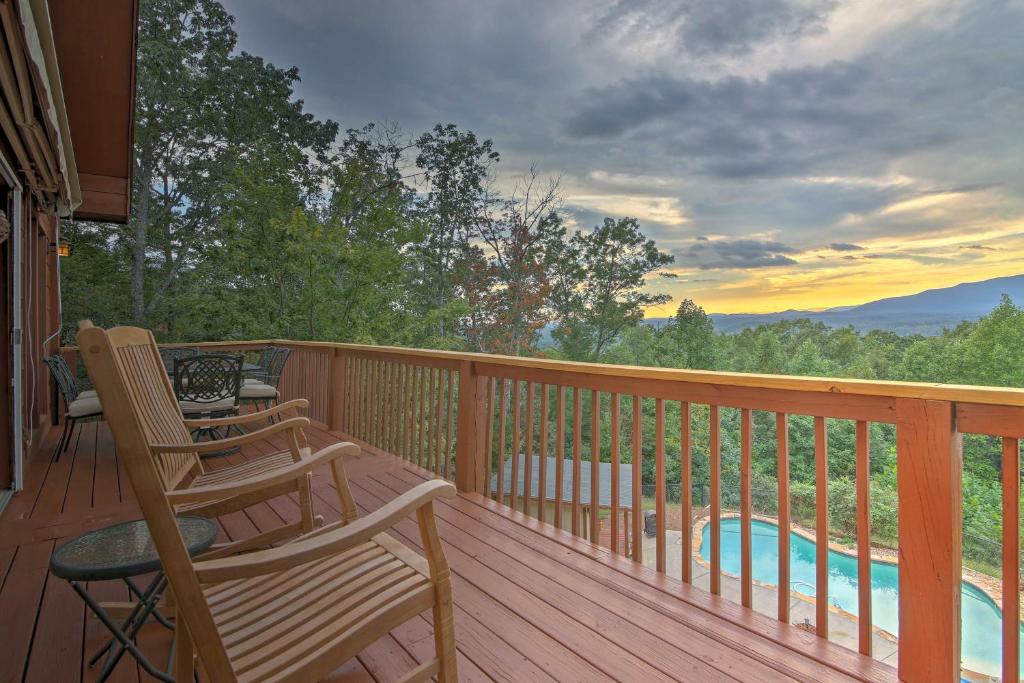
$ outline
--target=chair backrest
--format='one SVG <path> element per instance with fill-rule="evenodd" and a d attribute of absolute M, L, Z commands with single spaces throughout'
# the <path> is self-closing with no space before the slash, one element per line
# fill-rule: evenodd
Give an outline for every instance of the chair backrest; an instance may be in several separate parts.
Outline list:
<path fill-rule="evenodd" d="M 256 364 L 258 365 L 262 374 L 268 373 L 270 369 L 270 364 L 278 348 L 273 346 L 267 346 L 261 350 Z"/>
<path fill-rule="evenodd" d="M 185 424 L 151 332 L 138 328 L 113 328 L 105 333 L 121 345 L 117 349 L 119 356 L 118 370 L 126 373 L 125 389 L 130 395 L 131 407 L 138 412 L 137 422 L 148 450 L 149 444 L 166 444 L 183 445 L 192 443 L 191 435 Z M 160 478 L 164 490 L 174 490 L 190 474 L 201 470 L 198 454 L 194 452 L 160 453 L 151 456 Z M 96 380 L 87 362 L 86 367 L 94 384 Z M 85 361 L 85 349 L 79 348 Z M 104 404 L 105 413 L 110 409 Z"/>
<path fill-rule="evenodd" d="M 203 634 L 194 640 L 205 667 L 214 680 L 233 680 L 231 666 L 177 525 L 174 512 L 165 495 L 164 477 L 149 445 L 155 443 L 191 443 L 152 334 L 144 329 L 123 327 L 106 330 L 83 323 L 78 342 L 88 373 L 106 410 L 107 421 L 113 434 L 118 453 L 124 464 L 175 598 L 176 607 L 192 634 Z"/>
<path fill-rule="evenodd" d="M 196 347 L 175 347 L 173 348 L 160 348 L 159 353 L 162 361 L 168 373 L 172 372 L 174 368 L 174 361 L 179 358 L 198 355 L 199 351 Z"/>
<path fill-rule="evenodd" d="M 59 355 L 53 355 L 43 358 L 60 391 L 67 408 L 78 396 L 80 392 L 77 381 L 69 366 L 63 357 Z"/>
<path fill-rule="evenodd" d="M 292 349 L 275 347 L 274 352 L 269 363 L 267 374 L 265 382 L 273 387 L 277 388 L 285 366 L 292 352 Z"/>
<path fill-rule="evenodd" d="M 188 401 L 194 403 L 217 403 L 231 398 L 237 404 L 240 391 L 243 356 L 236 356 L 220 354 L 205 354 L 174 359 L 173 384 L 174 393 L 179 401 Z"/>

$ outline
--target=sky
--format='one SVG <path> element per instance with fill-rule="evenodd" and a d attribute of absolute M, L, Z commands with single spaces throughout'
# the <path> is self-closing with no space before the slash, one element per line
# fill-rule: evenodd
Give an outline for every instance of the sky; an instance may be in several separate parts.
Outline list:
<path fill-rule="evenodd" d="M 355 128 L 370 122 L 392 122 L 412 136 L 448 121 L 492 140 L 500 155 L 498 186 L 510 188 L 533 166 L 543 175 L 560 178 L 565 212 L 573 226 L 589 230 L 605 216 L 638 218 L 644 232 L 675 257 L 671 278 L 651 278 L 648 287 L 672 295 L 673 301 L 647 315 L 670 315 L 681 298 L 692 298 L 710 312 L 761 312 L 841 306 L 1024 271 L 1024 0 L 684 0 L 448 1 L 224 0 L 236 20 L 240 48 L 301 72 L 297 93 L 312 114 Z"/>

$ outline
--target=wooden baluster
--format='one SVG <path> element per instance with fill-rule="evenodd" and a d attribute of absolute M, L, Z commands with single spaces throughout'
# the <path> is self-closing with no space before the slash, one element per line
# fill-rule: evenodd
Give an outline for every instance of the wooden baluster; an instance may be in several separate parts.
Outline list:
<path fill-rule="evenodd" d="M 869 436 L 870 424 L 859 420 L 856 424 L 856 472 L 855 476 L 857 519 L 858 594 L 859 651 L 866 656 L 872 656 L 871 548 L 870 539 L 870 473 Z"/>
<path fill-rule="evenodd" d="M 619 524 L 620 508 L 619 502 L 621 482 L 619 469 L 621 464 L 620 443 L 620 426 L 619 403 L 620 399 L 618 393 L 612 393 L 610 397 L 610 412 L 611 422 L 610 426 L 611 468 L 610 491 L 611 499 L 610 550 L 616 554 L 620 552 L 619 541 L 620 528 Z"/>
<path fill-rule="evenodd" d="M 571 506 L 572 516 L 572 533 L 577 536 L 581 536 L 581 453 L 582 431 L 582 418 L 581 391 L 579 387 L 573 387 L 573 451 L 572 502 Z"/>
<path fill-rule="evenodd" d="M 656 398 L 655 403 L 655 496 L 656 532 L 656 570 L 661 573 L 665 572 L 666 559 L 665 486 L 666 467 L 665 462 L 665 407 L 663 398 Z"/>
<path fill-rule="evenodd" d="M 711 405 L 709 410 L 710 416 L 710 438 L 709 459 L 710 481 L 710 513 L 711 517 L 710 522 L 711 530 L 710 537 L 711 559 L 710 590 L 712 594 L 719 595 L 721 591 L 721 513 L 720 448 L 720 423 L 719 406 Z"/>
<path fill-rule="evenodd" d="M 452 459 L 454 450 L 453 437 L 454 409 L 454 401 L 453 370 L 447 370 L 447 402 L 446 419 L 447 423 L 445 441 L 445 478 L 454 481 L 455 474 L 452 469 Z M 488 471 L 487 476 L 486 485 L 489 493 L 490 480 Z M 487 445 L 487 454 L 488 460 L 490 446 L 488 440 Z"/>
<path fill-rule="evenodd" d="M 524 463 L 524 489 L 523 512 L 528 515 L 530 514 L 530 501 L 532 490 L 532 478 L 533 470 L 532 466 L 533 448 L 533 425 L 534 383 L 529 380 L 526 385 L 527 389 L 526 396 L 525 458 Z"/>
<path fill-rule="evenodd" d="M 897 398 L 896 406 L 899 513 L 899 641 L 898 666 L 900 679 L 906 681 L 953 681 L 959 679 L 961 642 L 962 522 L 962 460 L 961 437 L 957 430 L 954 405 L 947 401 Z"/>
<path fill-rule="evenodd" d="M 681 576 L 683 582 L 692 583 L 692 452 L 691 410 L 689 402 L 680 402 L 680 436 L 681 450 L 680 481 L 681 531 Z"/>
<path fill-rule="evenodd" d="M 331 431 L 342 431 L 345 426 L 344 418 L 346 402 L 346 392 L 347 358 L 337 349 L 331 349 L 327 357 L 328 365 L 328 375 L 330 379 L 329 392 L 329 405 L 328 426 Z"/>
<path fill-rule="evenodd" d="M 391 363 L 388 361 L 381 361 L 381 386 L 377 424 L 379 448 L 389 453 L 387 433 L 390 420 L 389 405 L 391 398 Z"/>
<path fill-rule="evenodd" d="M 505 477 L 504 472 L 507 423 L 506 380 L 502 379 L 499 382 L 499 411 L 500 415 L 499 434 L 499 458 L 497 464 L 497 499 L 500 503 L 505 504 Z"/>
<path fill-rule="evenodd" d="M 403 406 L 402 439 L 403 458 L 411 462 L 412 458 L 412 450 L 411 452 L 412 438 L 413 406 L 415 386 L 414 382 L 415 378 L 415 366 L 411 364 L 407 364 L 405 371 L 405 379 L 403 391 L 404 407 Z"/>
<path fill-rule="evenodd" d="M 371 361 L 372 365 L 371 377 L 370 380 L 373 394 L 370 406 L 370 415 L 368 435 L 368 440 L 373 446 L 380 447 L 378 436 L 379 414 L 379 405 L 383 391 L 383 387 L 380 376 L 383 363 L 375 358 Z"/>
<path fill-rule="evenodd" d="M 829 546 L 828 523 L 828 463 L 827 440 L 827 420 L 817 415 L 814 419 L 816 477 L 816 575 L 815 594 L 816 616 L 816 632 L 819 637 L 828 639 L 828 554 Z"/>
<path fill-rule="evenodd" d="M 402 375 L 403 365 L 395 362 L 392 383 L 392 399 L 390 409 L 389 421 L 390 425 L 390 437 L 391 447 L 390 452 L 397 454 L 399 450 L 399 435 L 401 400 L 402 393 L 401 391 Z"/>
<path fill-rule="evenodd" d="M 365 442 L 365 432 L 366 410 L 365 406 L 367 387 L 367 360 L 361 357 L 358 361 L 356 385 L 358 389 L 356 431 L 355 436 Z"/>
<path fill-rule="evenodd" d="M 788 623 L 790 619 L 790 537 L 789 472 L 788 417 L 785 413 L 776 413 L 777 482 L 778 490 L 778 587 L 778 620 Z"/>
<path fill-rule="evenodd" d="M 741 602 L 743 606 L 748 608 L 752 607 L 752 506 L 751 486 L 752 468 L 752 418 L 750 409 L 743 408 L 741 412 L 741 442 L 740 487 L 741 541 Z"/>
<path fill-rule="evenodd" d="M 435 436 L 437 421 L 437 368 L 429 368 L 429 381 L 427 399 L 426 455 L 426 468 L 436 473 L 437 455 Z"/>
<path fill-rule="evenodd" d="M 554 524 L 557 529 L 562 529 L 562 507 L 564 487 L 565 433 L 565 388 L 559 384 L 556 388 L 556 457 L 554 515 Z"/>
<path fill-rule="evenodd" d="M 1002 544 L 1002 612 L 1004 616 L 1002 624 L 1002 681 L 1019 680 L 1020 674 L 1019 650 L 1020 644 L 1019 619 L 1015 617 L 1020 614 L 1020 502 L 1020 452 L 1018 438 L 1004 438 L 1002 444 L 1002 513 L 1003 517 Z"/>
<path fill-rule="evenodd" d="M 521 409 L 520 380 L 514 380 L 512 387 L 512 409 L 513 413 L 511 467 L 510 485 L 511 489 L 509 507 L 516 509 L 519 493 L 521 445 L 520 435 L 521 419 Z"/>
<path fill-rule="evenodd" d="M 600 450 L 601 410 L 600 392 L 591 390 L 591 411 L 592 415 L 591 428 L 591 453 L 590 457 L 591 477 L 590 506 L 590 537 L 593 544 L 600 544 L 600 465 L 601 461 Z"/>
<path fill-rule="evenodd" d="M 485 426 L 486 458 L 486 496 L 490 498 L 497 495 L 496 488 L 496 478 L 494 470 L 494 419 L 496 380 L 490 376 L 487 381 L 486 420 Z M 495 481 L 495 487 L 492 494 L 492 481 Z"/>
<path fill-rule="evenodd" d="M 546 507 L 548 500 L 547 487 L 548 428 L 549 416 L 549 385 L 541 383 L 540 424 L 540 441 L 538 487 L 538 513 L 537 517 L 540 522 L 546 522 Z"/>
<path fill-rule="evenodd" d="M 426 440 L 428 433 L 428 427 L 426 410 L 428 404 L 427 391 L 429 368 L 422 365 L 419 369 L 420 378 L 419 387 L 419 409 L 417 461 L 418 466 L 428 468 L 429 470 L 429 454 L 427 449 Z"/>
<path fill-rule="evenodd" d="M 444 420 L 442 412 L 444 404 L 443 399 L 444 384 L 443 383 L 445 373 L 439 367 L 435 370 L 437 375 L 436 382 L 436 394 L 434 398 L 434 466 L 433 470 L 437 476 L 441 476 L 443 458 L 441 447 L 441 440 L 443 432 Z"/>
<path fill-rule="evenodd" d="M 642 447 L 642 412 L 641 397 L 637 395 L 632 395 L 632 500 L 633 504 L 632 513 L 632 555 L 635 562 L 642 563 L 643 559 L 642 534 L 643 515 L 642 504 L 642 464 L 643 460 Z"/>

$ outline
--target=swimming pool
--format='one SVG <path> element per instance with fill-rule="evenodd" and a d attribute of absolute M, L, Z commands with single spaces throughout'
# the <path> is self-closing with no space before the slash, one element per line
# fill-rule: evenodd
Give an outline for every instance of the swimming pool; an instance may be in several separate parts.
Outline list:
<path fill-rule="evenodd" d="M 996 603 L 977 587 L 965 582 L 962 586 L 962 667 L 979 673 L 996 675 L 1000 674 L 1001 654 L 1001 612 Z M 895 564 L 872 561 L 872 620 L 874 625 L 896 635 L 898 631 L 898 572 Z M 828 596 L 830 603 L 852 614 L 858 614 L 858 586 L 856 557 L 830 550 Z M 752 570 L 754 579 L 767 584 L 778 584 L 778 528 L 775 524 L 754 520 L 752 524 Z M 813 597 L 815 593 L 815 543 L 793 532 L 790 541 L 790 567 L 791 589 Z M 738 576 L 740 572 L 740 519 L 724 518 L 721 524 L 721 564 L 722 570 Z M 709 523 L 703 529 L 700 553 L 705 560 L 710 561 L 709 543 L 711 531 Z M 1024 662 L 1024 636 L 1022 636 L 1021 662 Z"/>

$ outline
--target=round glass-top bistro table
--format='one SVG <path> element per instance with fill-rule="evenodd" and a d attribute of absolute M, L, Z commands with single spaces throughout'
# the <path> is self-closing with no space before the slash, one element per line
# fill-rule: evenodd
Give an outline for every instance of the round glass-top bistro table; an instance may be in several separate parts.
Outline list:
<path fill-rule="evenodd" d="M 51 556 L 50 571 L 59 578 L 65 579 L 114 636 L 89 662 L 92 667 L 106 652 L 106 660 L 96 683 L 107 680 L 125 651 L 129 652 L 149 674 L 163 681 L 173 681 L 172 677 L 156 668 L 136 647 L 133 639 L 151 615 L 167 628 L 175 628 L 156 609 L 167 583 L 145 520 L 136 520 L 110 526 L 83 534 L 58 548 Z M 122 579 L 137 599 L 128 617 L 118 625 L 100 604 L 84 589 L 83 582 Z M 210 549 L 216 539 L 217 527 L 213 521 L 204 518 L 183 516 L 177 518 L 179 531 L 191 557 Z M 140 589 L 131 578 L 156 571 L 156 576 L 145 589 Z M 173 646 L 170 661 L 173 662 Z"/>

